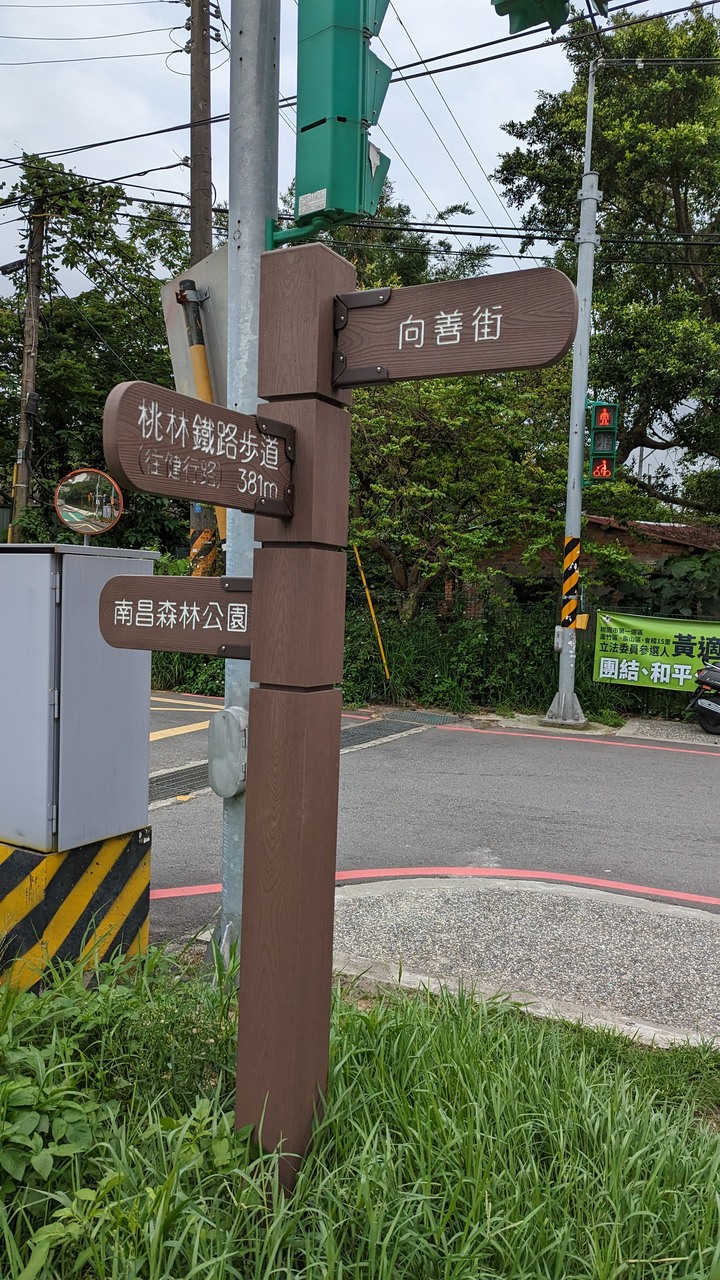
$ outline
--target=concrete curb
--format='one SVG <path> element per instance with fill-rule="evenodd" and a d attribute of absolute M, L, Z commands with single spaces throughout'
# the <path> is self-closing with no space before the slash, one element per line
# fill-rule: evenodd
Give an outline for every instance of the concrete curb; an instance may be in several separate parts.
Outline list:
<path fill-rule="evenodd" d="M 711 1044 L 720 1050 L 720 1036 L 709 1036 L 636 1021 L 600 1008 L 556 1000 L 545 1000 L 525 992 L 505 992 L 478 982 L 468 983 L 455 980 L 440 980 L 431 975 L 413 973 L 365 958 L 335 953 L 333 963 L 335 980 L 352 985 L 353 990 L 368 995 L 376 995 L 385 991 L 410 993 L 424 991 L 438 993 L 444 990 L 454 994 L 461 990 L 468 991 L 482 1000 L 493 1000 L 522 1011 L 534 1017 L 568 1022 L 591 1028 L 611 1030 L 648 1047 L 669 1048 L 680 1045 L 695 1046 Z"/>

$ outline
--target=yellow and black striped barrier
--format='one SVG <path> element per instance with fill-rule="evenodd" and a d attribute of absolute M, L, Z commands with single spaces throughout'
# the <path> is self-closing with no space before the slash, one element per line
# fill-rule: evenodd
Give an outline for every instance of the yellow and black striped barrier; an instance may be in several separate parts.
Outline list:
<path fill-rule="evenodd" d="M 576 537 L 566 537 L 564 544 L 563 583 L 563 590 L 561 612 L 561 626 L 568 628 L 575 628 L 577 619 L 579 571 L 580 539 Z"/>
<path fill-rule="evenodd" d="M 41 980 L 44 968 L 52 961 L 103 958 L 120 951 L 132 956 L 147 948 L 148 939 L 151 829 L 147 826 L 127 834 L 54 854 L 45 854 L 26 848 L 0 843 L 0 979 L 19 989 L 30 989 Z"/>

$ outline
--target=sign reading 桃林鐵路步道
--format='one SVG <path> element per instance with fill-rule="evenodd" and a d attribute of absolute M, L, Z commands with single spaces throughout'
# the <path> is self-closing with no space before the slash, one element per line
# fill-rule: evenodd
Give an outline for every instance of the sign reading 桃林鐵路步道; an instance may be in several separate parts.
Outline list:
<path fill-rule="evenodd" d="M 294 454 L 294 428 L 272 420 L 259 411 L 257 415 L 241 414 L 149 383 L 134 382 L 117 385 L 106 400 L 103 425 L 104 449 L 110 472 L 121 484 L 140 491 L 181 500 L 196 501 L 252 513 L 290 517 L 293 511 L 292 465 Z"/>
<path fill-rule="evenodd" d="M 252 603 L 252 580 L 226 577 L 205 578 L 197 577 L 159 576 L 154 578 L 126 575 L 110 579 L 102 589 L 99 605 L 99 626 L 104 638 L 112 647 L 211 654 L 219 657 L 249 658 Z"/>
<path fill-rule="evenodd" d="M 598 612 L 596 628 L 594 681 L 658 688 L 679 692 L 694 688 L 694 676 L 697 671 L 712 662 L 720 662 L 720 620 L 692 621 L 681 618 L 671 619 Z"/>
<path fill-rule="evenodd" d="M 408 379 L 418 379 L 549 366 L 568 352 L 575 335 L 578 311 L 577 293 L 573 284 L 562 272 L 551 268 L 539 268 L 466 279 L 394 289 L 388 288 L 339 296 L 335 309 L 335 325 L 338 336 L 334 356 L 333 383 L 339 387 Z"/>

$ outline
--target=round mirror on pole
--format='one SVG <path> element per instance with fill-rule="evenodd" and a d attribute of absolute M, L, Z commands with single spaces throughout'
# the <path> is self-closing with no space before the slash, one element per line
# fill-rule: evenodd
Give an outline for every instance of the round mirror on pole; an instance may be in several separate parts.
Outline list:
<path fill-rule="evenodd" d="M 123 511 L 123 498 L 120 488 L 109 475 L 95 468 L 85 468 L 71 472 L 60 481 L 55 491 L 54 502 L 56 513 L 64 525 L 76 533 L 84 535 L 86 543 L 89 537 L 105 533 L 115 526 Z"/>

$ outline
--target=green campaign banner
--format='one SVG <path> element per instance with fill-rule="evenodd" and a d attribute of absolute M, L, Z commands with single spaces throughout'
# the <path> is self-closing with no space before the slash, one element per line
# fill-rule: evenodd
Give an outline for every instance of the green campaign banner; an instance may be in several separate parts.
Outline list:
<path fill-rule="evenodd" d="M 712 662 L 720 662 L 720 620 L 696 622 L 681 618 L 659 618 L 597 611 L 594 674 L 594 681 L 660 688 L 675 692 L 694 688 L 694 678 L 696 671 Z"/>

